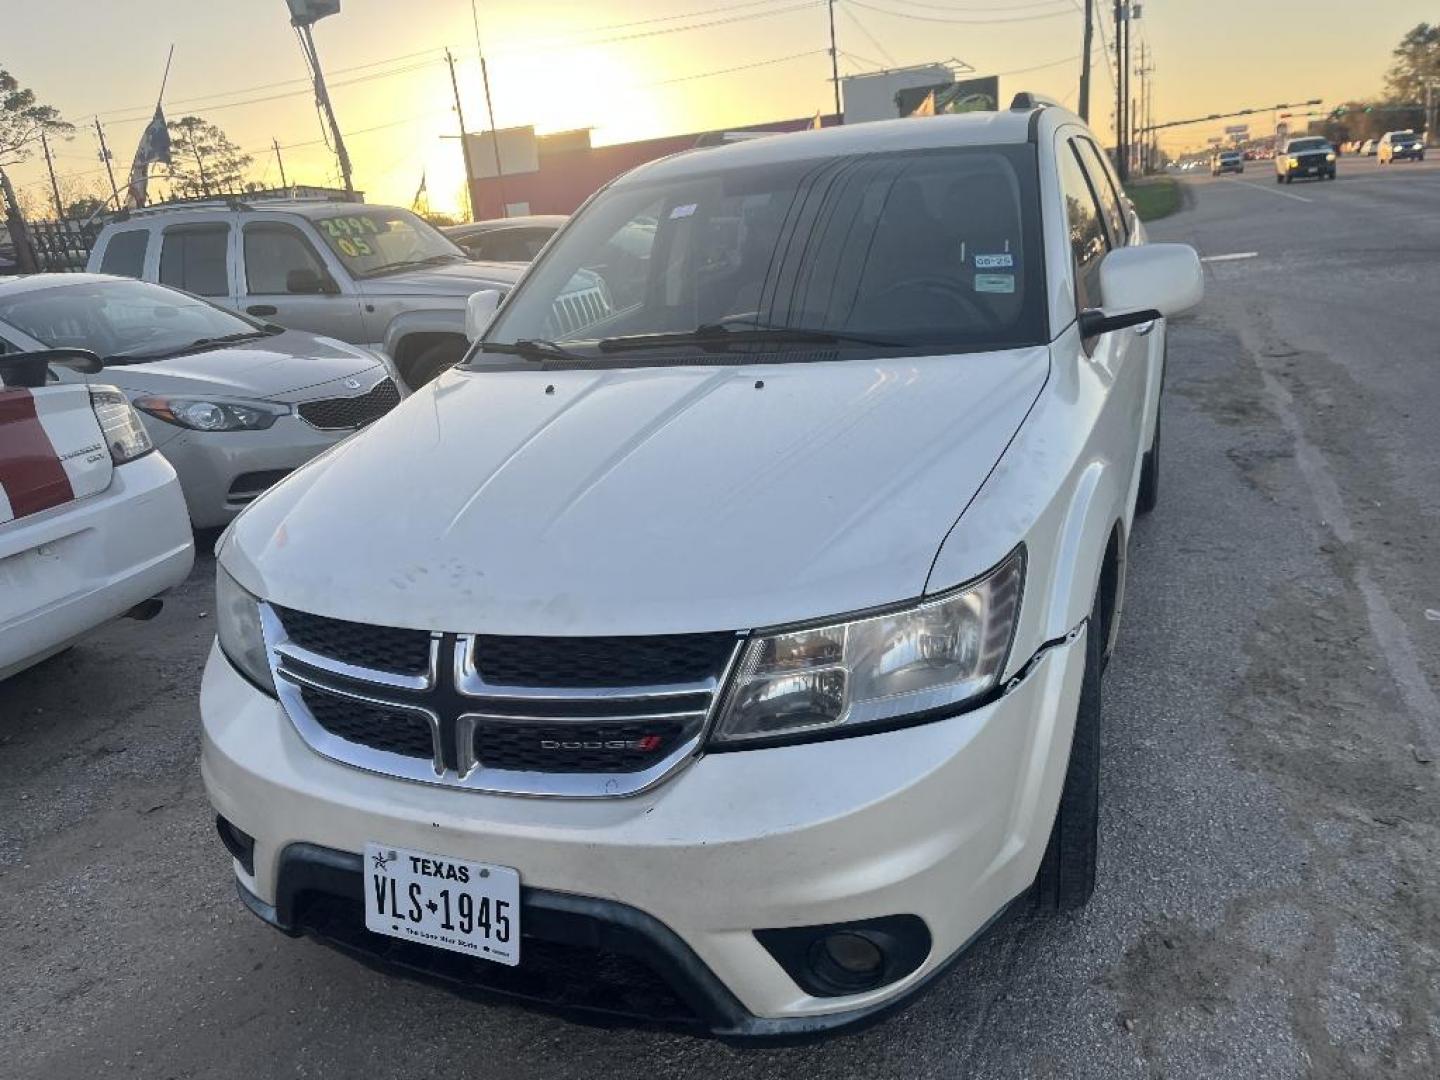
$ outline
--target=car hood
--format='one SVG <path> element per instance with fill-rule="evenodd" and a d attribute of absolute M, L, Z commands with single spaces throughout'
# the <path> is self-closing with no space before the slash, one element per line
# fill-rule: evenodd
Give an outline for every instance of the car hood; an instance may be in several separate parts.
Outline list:
<path fill-rule="evenodd" d="M 267 338 L 140 364 L 107 366 L 94 380 L 114 384 L 126 390 L 170 394 L 204 394 L 285 402 L 306 399 L 311 388 L 355 376 L 368 384 L 377 380 L 372 371 L 382 364 L 375 354 L 335 340 L 297 331 L 288 331 Z"/>
<path fill-rule="evenodd" d="M 356 283 L 360 293 L 369 296 L 396 295 L 450 295 L 462 297 L 484 288 L 496 288 L 506 292 L 512 288 L 526 268 L 525 264 L 468 261 L 394 273 L 374 278 L 362 279 Z"/>
<path fill-rule="evenodd" d="M 286 605 L 338 618 L 405 627 L 528 635 L 620 635 L 744 629 L 869 608 L 922 594 L 936 551 L 1025 418 L 1049 374 L 1048 349 L 1039 347 L 984 354 L 776 365 L 547 372 L 448 372 L 384 418 L 275 487 L 238 518 L 221 555 L 243 586 Z"/>

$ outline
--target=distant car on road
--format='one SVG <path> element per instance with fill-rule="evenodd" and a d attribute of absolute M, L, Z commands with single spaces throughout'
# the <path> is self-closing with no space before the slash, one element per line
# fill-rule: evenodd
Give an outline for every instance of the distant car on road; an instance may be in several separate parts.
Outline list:
<path fill-rule="evenodd" d="M 1390 131 L 1381 137 L 1377 149 L 1378 163 L 1382 165 L 1405 159 L 1424 161 L 1424 149 L 1422 139 L 1412 130 Z"/>
<path fill-rule="evenodd" d="M 71 350 L 18 351 L 0 342 L 0 681 L 61 651 L 85 633 L 128 612 L 145 619 L 159 611 L 158 595 L 186 580 L 193 563 L 193 542 L 175 470 L 158 453 L 124 394 L 112 386 L 53 384 L 53 374 L 69 364 L 94 374 L 101 369 L 96 357 Z"/>
<path fill-rule="evenodd" d="M 1337 155 L 1333 146 L 1324 137 L 1302 137 L 1288 140 L 1283 152 L 1276 157 L 1276 183 L 1289 183 L 1299 177 L 1311 177 L 1334 180 L 1337 174 Z"/>
<path fill-rule="evenodd" d="M 103 371 L 94 376 L 58 368 L 55 377 L 62 382 L 89 381 L 115 386 L 142 413 L 144 431 L 178 472 L 192 524 L 198 528 L 224 525 L 263 491 L 303 463 L 394 407 L 402 396 L 383 357 L 365 349 L 241 317 L 177 290 L 122 278 L 83 274 L 49 274 L 23 277 L 0 283 L 0 350 L 85 349 L 102 357 Z"/>
<path fill-rule="evenodd" d="M 468 345 L 464 332 L 465 307 L 469 294 L 486 288 L 508 293 L 523 269 L 508 263 L 479 264 L 414 213 L 397 207 L 325 201 L 289 200 L 215 201 L 162 205 L 131 212 L 101 230 L 86 269 L 168 285 L 208 298 L 215 304 L 288 327 L 386 351 L 409 388 L 418 387 L 461 358 Z"/>
<path fill-rule="evenodd" d="M 441 228 L 442 233 L 474 259 L 482 261 L 530 263 L 567 219 L 567 215 L 530 215 L 519 217 L 486 220 Z"/>
<path fill-rule="evenodd" d="M 1211 163 L 1211 176 L 1218 176 L 1228 172 L 1233 172 L 1239 174 L 1244 172 L 1244 158 L 1242 153 L 1237 150 L 1217 152 L 1213 157 Z"/>

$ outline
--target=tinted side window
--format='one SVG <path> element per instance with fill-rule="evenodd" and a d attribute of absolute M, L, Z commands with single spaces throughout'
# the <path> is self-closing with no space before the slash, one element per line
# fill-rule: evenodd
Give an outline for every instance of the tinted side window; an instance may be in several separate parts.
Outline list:
<path fill-rule="evenodd" d="M 173 227 L 165 230 L 162 243 L 159 277 L 160 283 L 204 296 L 225 296 L 229 293 L 226 256 L 229 225 L 217 224 Z"/>
<path fill-rule="evenodd" d="M 1098 275 L 1099 265 L 1108 248 L 1101 212 L 1078 159 L 1070 146 L 1056 148 L 1075 270 L 1077 301 L 1081 309 L 1099 307 L 1101 303 Z"/>
<path fill-rule="evenodd" d="M 1078 139 L 1074 142 L 1080 149 L 1080 154 L 1104 211 L 1112 240 L 1116 246 L 1122 246 L 1128 241 L 1129 231 L 1127 218 L 1111 173 L 1099 150 L 1090 139 Z"/>
<path fill-rule="evenodd" d="M 138 279 L 142 277 L 144 262 L 148 245 L 149 229 L 136 229 L 113 234 L 105 249 L 99 269 L 100 273 L 129 277 Z"/>
<path fill-rule="evenodd" d="M 310 243 L 299 230 L 290 225 L 267 223 L 247 225 L 244 230 L 243 243 L 247 291 L 251 294 L 284 294 L 288 292 L 287 279 L 292 270 L 308 270 L 323 276 L 326 272 L 318 255 Z"/>

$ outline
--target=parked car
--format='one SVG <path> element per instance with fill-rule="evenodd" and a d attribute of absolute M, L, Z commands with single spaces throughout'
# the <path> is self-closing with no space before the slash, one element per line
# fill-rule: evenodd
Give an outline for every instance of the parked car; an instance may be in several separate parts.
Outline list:
<path fill-rule="evenodd" d="M 1276 182 L 1287 184 L 1298 178 L 1308 177 L 1333 180 L 1337 177 L 1337 156 L 1333 146 L 1323 137 L 1290 138 L 1286 143 L 1283 152 L 1276 157 Z"/>
<path fill-rule="evenodd" d="M 162 593 L 185 580 L 193 564 L 193 544 L 176 472 L 155 449 L 124 395 L 111 385 L 52 385 L 51 370 L 72 364 L 92 373 L 100 371 L 97 358 L 70 350 L 19 353 L 0 341 L 0 681 L 59 652 L 96 627 L 129 613 L 145 619 L 158 612 Z"/>
<path fill-rule="evenodd" d="M 1424 155 L 1423 140 L 1412 130 L 1386 132 L 1377 145 L 1377 158 L 1380 165 L 1390 164 L 1398 160 L 1409 160 L 1423 161 Z"/>
<path fill-rule="evenodd" d="M 86 269 L 170 285 L 204 297 L 230 310 L 382 351 L 392 357 L 406 385 L 416 388 L 462 357 L 466 346 L 463 328 L 466 297 L 480 288 L 510 289 L 522 270 L 509 263 L 478 264 L 417 215 L 396 207 L 326 201 L 262 200 L 159 205 L 130 213 L 101 230 Z"/>
<path fill-rule="evenodd" d="M 1378 142 L 1374 139 L 1368 139 L 1363 141 L 1359 152 L 1361 156 L 1377 156 L 1378 150 Z"/>
<path fill-rule="evenodd" d="M 566 215 L 529 215 L 518 217 L 487 220 L 445 227 L 441 231 L 474 260 L 530 263 L 567 219 Z"/>
<path fill-rule="evenodd" d="M 91 376 L 60 370 L 61 381 L 89 379 L 118 387 L 142 414 L 145 431 L 178 472 L 191 519 L 197 529 L 224 525 L 266 488 L 309 459 L 389 411 L 403 396 L 384 357 L 362 348 L 241 317 L 178 290 L 123 278 L 83 274 L 25 276 L 0 284 L 0 340 L 17 349 L 82 348 L 103 357 L 103 371 Z"/>
<path fill-rule="evenodd" d="M 1096 877 L 1102 667 L 1117 642 L 1132 521 L 1157 503 L 1166 318 L 1199 302 L 1204 278 L 1191 247 L 1150 243 L 1094 135 L 1076 115 L 1020 97 L 1011 110 L 835 127 L 685 153 L 642 166 L 602 190 L 548 246 L 498 312 L 490 291 L 470 298 L 471 354 L 367 431 L 273 488 L 238 517 L 218 550 L 217 642 L 204 672 L 202 773 L 246 905 L 285 933 L 311 933 L 375 964 L 524 999 L 680 1023 L 732 1039 L 822 1033 L 875 1018 L 939 975 L 1002 910 L 1033 900 L 1053 911 L 1085 904 Z M 554 307 L 579 274 L 605 279 L 612 241 L 643 218 L 653 223 L 648 285 L 635 302 L 558 332 Z M 669 993 L 616 989 L 639 977 Z"/>
<path fill-rule="evenodd" d="M 1216 152 L 1212 158 L 1211 163 L 1211 176 L 1217 176 L 1231 172 L 1239 174 L 1244 173 L 1244 158 L 1240 151 L 1234 150 Z"/>

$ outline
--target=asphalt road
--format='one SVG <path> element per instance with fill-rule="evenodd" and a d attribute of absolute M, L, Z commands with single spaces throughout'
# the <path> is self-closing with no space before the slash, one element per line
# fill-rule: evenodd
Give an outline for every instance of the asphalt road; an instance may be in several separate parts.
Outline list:
<path fill-rule="evenodd" d="M 1200 314 L 1174 327 L 1166 393 L 1161 508 L 1135 532 L 1121 647 L 1105 681 L 1103 852 L 1099 892 L 1085 913 L 1059 920 L 1017 919 L 983 942 L 928 995 L 881 1027 L 806 1049 L 743 1051 L 675 1035 L 585 1028 L 507 1007 L 482 1007 L 366 971 L 316 945 L 280 938 L 238 906 L 197 775 L 196 686 L 212 630 L 210 558 L 153 623 L 111 626 L 61 657 L 0 687 L 0 1077 L 586 1077 L 798 1078 L 1435 1076 L 1440 1073 L 1440 802 L 1440 422 L 1440 162 L 1384 168 L 1344 158 L 1339 182 L 1276 187 L 1260 162 L 1242 177 L 1187 182 L 1185 211 L 1152 228 L 1158 238 L 1190 241 L 1208 258 L 1209 294 Z"/>

